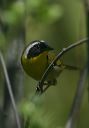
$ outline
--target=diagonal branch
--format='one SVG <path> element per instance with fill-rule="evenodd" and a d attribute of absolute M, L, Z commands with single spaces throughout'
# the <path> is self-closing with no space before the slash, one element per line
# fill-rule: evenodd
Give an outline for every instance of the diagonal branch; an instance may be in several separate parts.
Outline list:
<path fill-rule="evenodd" d="M 18 113 L 15 102 L 14 97 L 12 92 L 11 85 L 8 75 L 5 63 L 3 57 L 2 53 L 0 51 L 0 58 L 3 69 L 3 70 L 5 77 L 7 85 L 8 90 L 11 100 L 14 112 L 17 124 L 17 128 L 21 128 L 20 123 L 20 121 Z"/>
<path fill-rule="evenodd" d="M 86 17 L 86 27 L 87 33 L 87 37 L 89 37 L 89 0 L 84 0 L 85 9 Z M 89 42 L 88 40 L 87 47 L 87 57 L 88 63 L 87 61 L 88 65 L 88 101 L 89 99 Z"/>
<path fill-rule="evenodd" d="M 87 65 L 81 72 L 80 77 L 76 91 L 75 97 L 73 103 L 69 116 L 69 117 L 66 123 L 65 128 L 74 128 L 75 126 L 76 120 L 77 122 L 78 117 L 80 114 L 79 115 L 80 111 L 80 107 L 82 102 L 84 92 L 85 84 L 87 76 L 87 71 L 88 73 L 87 67 Z"/>

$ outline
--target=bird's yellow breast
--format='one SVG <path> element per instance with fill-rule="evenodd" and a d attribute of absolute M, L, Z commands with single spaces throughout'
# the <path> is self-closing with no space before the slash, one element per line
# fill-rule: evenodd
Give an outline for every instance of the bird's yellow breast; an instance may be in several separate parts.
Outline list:
<path fill-rule="evenodd" d="M 22 64 L 24 69 L 27 74 L 36 80 L 40 80 L 44 72 L 48 65 L 47 58 L 47 52 L 45 52 L 35 57 L 30 58 L 30 59 L 25 57 L 24 54 L 21 59 L 22 59 Z"/>

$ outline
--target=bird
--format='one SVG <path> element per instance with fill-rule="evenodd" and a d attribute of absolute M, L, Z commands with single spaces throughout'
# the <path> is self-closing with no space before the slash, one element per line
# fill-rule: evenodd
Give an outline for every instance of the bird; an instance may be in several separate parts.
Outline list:
<path fill-rule="evenodd" d="M 42 77 L 44 73 L 50 64 L 54 59 L 56 55 L 55 56 L 54 50 L 55 49 L 50 46 L 49 46 L 47 42 L 43 40 L 35 40 L 31 42 L 24 48 L 24 49 L 21 56 L 21 63 L 24 70 L 28 75 L 37 81 L 41 80 Z M 44 83 L 44 85 L 56 85 L 57 83 L 57 79 L 64 69 L 75 70 L 78 68 L 73 66 L 72 66 L 64 64 L 63 64 L 62 60 L 59 59 L 53 66 L 52 70 L 49 72 Z"/>

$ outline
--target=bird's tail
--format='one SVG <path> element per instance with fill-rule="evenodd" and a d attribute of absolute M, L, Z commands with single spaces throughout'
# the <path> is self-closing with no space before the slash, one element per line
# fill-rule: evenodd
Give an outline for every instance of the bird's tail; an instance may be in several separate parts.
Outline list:
<path fill-rule="evenodd" d="M 63 64 L 62 61 L 58 60 L 56 64 L 57 65 L 61 67 L 62 69 L 75 70 L 80 70 L 80 68 L 76 66 L 66 65 L 68 64 Z"/>
<path fill-rule="evenodd" d="M 65 69 L 72 70 L 80 70 L 80 68 L 75 66 L 71 66 L 66 64 L 64 65 L 65 67 Z"/>

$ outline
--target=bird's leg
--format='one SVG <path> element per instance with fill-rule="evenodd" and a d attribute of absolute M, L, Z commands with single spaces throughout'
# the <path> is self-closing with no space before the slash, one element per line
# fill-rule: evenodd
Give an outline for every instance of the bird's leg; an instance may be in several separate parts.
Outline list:
<path fill-rule="evenodd" d="M 49 81 L 45 81 L 43 85 L 40 85 L 40 81 L 39 84 L 37 85 L 36 92 L 38 93 L 42 93 L 46 91 L 50 86 L 55 86 L 57 84 L 57 80 L 55 79 Z"/>
<path fill-rule="evenodd" d="M 36 88 L 36 92 L 38 93 L 42 93 L 43 91 L 43 87 L 40 83 L 40 80 L 39 83 Z"/>
<path fill-rule="evenodd" d="M 56 79 L 52 79 L 54 80 L 46 81 L 44 82 L 44 86 L 47 85 L 56 85 L 57 84 L 57 80 Z"/>
<path fill-rule="evenodd" d="M 57 80 L 55 79 L 48 81 L 48 84 L 51 85 L 55 86 L 57 84 Z"/>
<path fill-rule="evenodd" d="M 45 81 L 43 87 L 43 91 L 45 91 L 51 86 L 55 86 L 57 84 L 57 80 L 55 79 L 54 79 L 50 81 Z"/>

